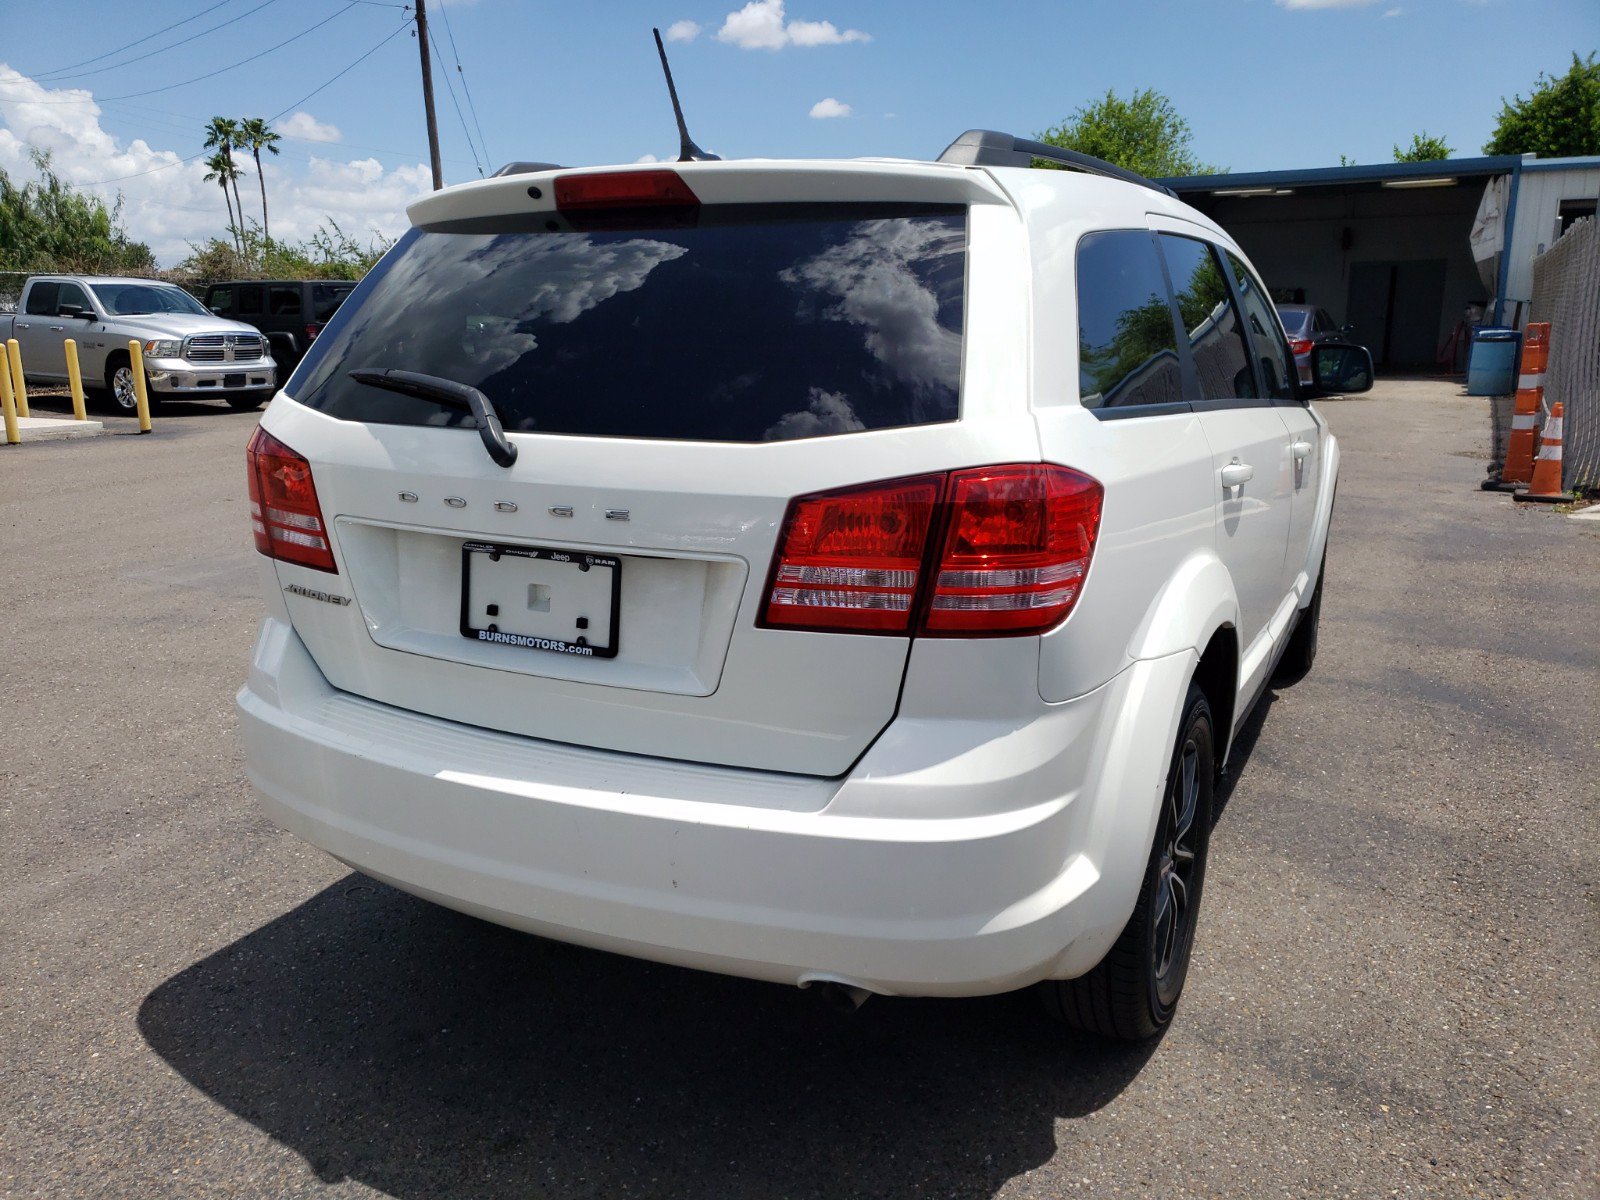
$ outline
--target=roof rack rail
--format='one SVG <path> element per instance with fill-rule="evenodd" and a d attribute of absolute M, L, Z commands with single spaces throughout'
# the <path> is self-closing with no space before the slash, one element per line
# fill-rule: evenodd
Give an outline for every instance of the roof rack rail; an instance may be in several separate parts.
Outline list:
<path fill-rule="evenodd" d="M 1135 184 L 1171 196 L 1177 196 L 1172 190 L 1141 175 L 1098 158 L 1033 140 L 1023 139 L 999 131 L 974 129 L 966 131 L 947 147 L 936 162 L 973 166 L 1031 167 L 1034 159 L 1041 159 L 1070 168 Z"/>
<path fill-rule="evenodd" d="M 560 168 L 560 164 L 545 162 L 513 161 L 501 166 L 498 170 L 494 171 L 490 178 L 497 178 L 511 175 L 531 173 L 547 170 Z"/>

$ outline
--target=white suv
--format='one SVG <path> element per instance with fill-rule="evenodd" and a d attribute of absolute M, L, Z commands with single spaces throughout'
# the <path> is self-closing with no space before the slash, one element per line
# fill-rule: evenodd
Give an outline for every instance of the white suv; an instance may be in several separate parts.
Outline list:
<path fill-rule="evenodd" d="M 1205 867 L 1214 774 L 1275 664 L 1310 666 L 1338 445 L 1303 397 L 1271 300 L 1228 235 L 1160 188 L 1087 159 L 1074 171 L 1029 168 L 1049 147 L 975 132 L 937 161 L 736 161 L 509 173 L 427 195 L 409 209 L 413 225 L 342 307 L 266 413 L 249 449 L 249 487 L 267 609 L 239 703 L 252 783 L 273 819 L 357 869 L 422 897 L 520 929 L 629 955 L 848 994 L 975 995 L 1040 983 L 1059 1015 L 1108 1036 L 1147 1037 L 1167 1024 L 1184 980 Z M 1371 360 L 1357 348 L 1321 346 L 1318 377 L 1347 391 L 1370 386 Z"/>

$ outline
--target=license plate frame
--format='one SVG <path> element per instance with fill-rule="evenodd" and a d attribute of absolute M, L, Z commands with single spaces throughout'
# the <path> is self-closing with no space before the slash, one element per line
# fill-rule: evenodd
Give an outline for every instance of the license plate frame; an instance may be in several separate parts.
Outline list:
<path fill-rule="evenodd" d="M 619 648 L 620 618 L 621 560 L 617 556 L 541 546 L 518 546 L 467 540 L 462 545 L 460 631 L 463 637 L 478 642 L 581 657 L 615 658 Z M 499 628 L 499 622 L 489 621 L 483 626 L 474 625 L 472 575 L 474 561 L 480 558 L 495 562 L 508 558 L 548 564 L 557 571 L 579 573 L 597 569 L 610 571 L 609 618 L 605 623 L 606 643 L 598 646 L 581 633 L 575 640 Z"/>

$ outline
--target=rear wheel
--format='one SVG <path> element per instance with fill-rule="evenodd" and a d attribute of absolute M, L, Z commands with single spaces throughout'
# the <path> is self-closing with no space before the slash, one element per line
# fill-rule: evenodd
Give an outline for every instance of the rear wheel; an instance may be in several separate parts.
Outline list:
<path fill-rule="evenodd" d="M 1070 1025 L 1109 1038 L 1134 1041 L 1160 1034 L 1170 1023 L 1186 979 L 1205 874 L 1211 821 L 1215 762 L 1212 717 L 1205 695 L 1192 682 L 1188 690 L 1153 844 L 1137 905 L 1121 935 L 1103 960 L 1082 978 L 1040 984 L 1046 1010 Z"/>

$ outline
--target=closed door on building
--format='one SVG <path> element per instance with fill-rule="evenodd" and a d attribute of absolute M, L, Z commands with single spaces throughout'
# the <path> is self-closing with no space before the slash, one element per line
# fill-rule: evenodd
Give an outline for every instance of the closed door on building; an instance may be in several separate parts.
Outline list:
<path fill-rule="evenodd" d="M 1354 326 L 1353 337 L 1370 349 L 1377 363 L 1394 367 L 1432 367 L 1437 355 L 1447 263 L 1442 259 L 1391 262 L 1367 262 L 1351 264 L 1346 320 Z"/>

